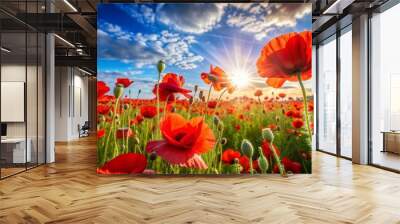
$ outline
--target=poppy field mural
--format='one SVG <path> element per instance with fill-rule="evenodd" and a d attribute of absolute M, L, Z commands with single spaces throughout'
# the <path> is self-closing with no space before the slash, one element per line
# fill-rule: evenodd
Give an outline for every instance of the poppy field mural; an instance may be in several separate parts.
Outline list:
<path fill-rule="evenodd" d="M 311 147 L 313 128 L 313 95 L 311 87 L 312 36 L 311 31 L 311 4 L 235 3 L 154 3 L 150 4 L 99 4 L 98 9 L 98 70 L 97 93 L 97 173 L 102 174 L 213 174 L 279 174 L 283 176 L 296 173 L 311 173 Z"/>

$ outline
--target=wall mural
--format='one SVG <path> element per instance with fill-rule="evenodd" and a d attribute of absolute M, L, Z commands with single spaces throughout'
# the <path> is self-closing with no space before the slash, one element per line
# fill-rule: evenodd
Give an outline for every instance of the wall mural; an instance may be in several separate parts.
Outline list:
<path fill-rule="evenodd" d="M 98 9 L 98 62 L 97 111 L 98 115 L 97 132 L 98 174 L 253 174 L 279 173 L 284 176 L 293 173 L 311 173 L 311 138 L 313 130 L 313 98 L 311 76 L 312 46 L 311 21 L 311 4 L 235 3 L 165 3 L 131 4 L 99 4 Z"/>

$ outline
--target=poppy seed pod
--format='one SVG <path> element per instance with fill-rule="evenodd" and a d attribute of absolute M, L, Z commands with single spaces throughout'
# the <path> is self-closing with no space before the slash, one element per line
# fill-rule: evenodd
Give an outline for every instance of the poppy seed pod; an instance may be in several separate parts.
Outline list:
<path fill-rule="evenodd" d="M 264 157 L 263 151 L 261 147 L 259 147 L 259 153 L 260 151 L 259 155 L 260 153 L 258 160 L 258 164 L 262 172 L 262 173 L 266 173 L 269 167 L 269 165 L 268 161 L 265 156 Z"/>
<path fill-rule="evenodd" d="M 166 66 L 166 65 L 163 60 L 160 60 L 157 65 L 158 72 L 161 73 L 165 70 Z"/>
<path fill-rule="evenodd" d="M 116 84 L 118 85 L 114 88 L 114 96 L 117 98 L 119 98 L 123 95 L 124 91 L 124 86 L 120 84 Z"/>
<path fill-rule="evenodd" d="M 154 161 L 157 157 L 157 153 L 153 151 L 150 155 L 150 160 Z"/>
<path fill-rule="evenodd" d="M 223 137 L 221 140 L 221 144 L 223 145 L 227 144 L 227 138 Z"/>
<path fill-rule="evenodd" d="M 274 135 L 271 129 L 269 128 L 265 128 L 263 129 L 262 130 L 262 137 L 263 139 L 268 141 L 271 142 L 273 141 L 274 137 Z"/>
<path fill-rule="evenodd" d="M 204 94 L 202 89 L 199 93 L 199 98 L 202 99 L 203 98 L 203 94 Z"/>
<path fill-rule="evenodd" d="M 244 138 L 241 145 L 241 149 L 242 153 L 250 159 L 252 158 L 254 152 L 254 148 L 252 144 L 249 140 L 245 139 Z"/>

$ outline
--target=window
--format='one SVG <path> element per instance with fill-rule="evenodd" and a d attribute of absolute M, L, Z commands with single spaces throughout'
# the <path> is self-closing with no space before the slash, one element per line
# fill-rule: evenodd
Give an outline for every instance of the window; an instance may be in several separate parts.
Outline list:
<path fill-rule="evenodd" d="M 318 103 L 318 149 L 324 151 L 332 153 L 336 153 L 336 90 L 336 40 L 334 35 L 333 37 L 328 39 L 325 43 L 320 44 L 318 50 L 318 93 L 317 97 Z"/>
<path fill-rule="evenodd" d="M 400 45 L 398 41 L 400 37 L 400 34 L 397 28 L 400 20 L 400 6 L 399 4 L 381 13 L 374 15 L 371 19 L 371 70 L 371 96 L 370 100 L 371 108 L 370 114 L 371 124 L 371 135 L 372 145 L 371 156 L 373 164 L 397 170 L 400 170 L 400 102 L 398 98 L 400 91 L 400 69 L 398 55 L 400 51 Z"/>
<path fill-rule="evenodd" d="M 352 37 L 351 26 L 341 32 L 340 41 L 340 155 L 345 157 L 352 158 Z"/>

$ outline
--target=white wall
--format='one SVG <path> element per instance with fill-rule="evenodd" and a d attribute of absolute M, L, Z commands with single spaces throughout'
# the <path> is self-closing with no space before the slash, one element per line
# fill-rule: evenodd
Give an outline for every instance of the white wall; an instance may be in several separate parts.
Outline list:
<path fill-rule="evenodd" d="M 78 125 L 83 125 L 85 121 L 88 121 L 88 78 L 81 72 L 75 68 L 69 67 L 56 67 L 55 76 L 56 74 L 55 90 L 55 141 L 68 141 L 79 138 Z"/>

